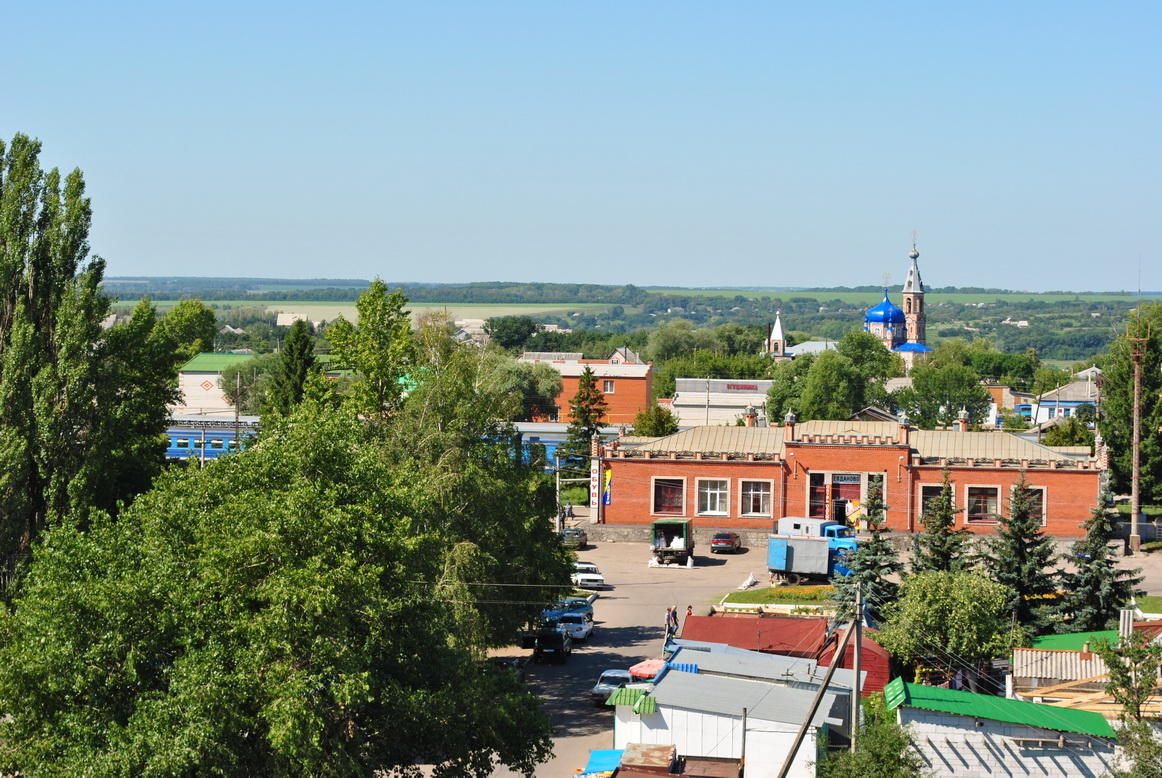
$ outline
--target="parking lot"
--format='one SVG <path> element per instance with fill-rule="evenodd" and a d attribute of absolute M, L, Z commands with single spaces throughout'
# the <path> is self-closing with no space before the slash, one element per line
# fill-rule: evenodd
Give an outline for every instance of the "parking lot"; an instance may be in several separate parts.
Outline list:
<path fill-rule="evenodd" d="M 677 605 L 682 614 L 690 604 L 696 613 L 704 614 L 723 592 L 735 588 L 752 572 L 762 581 L 765 577 L 765 549 L 750 549 L 736 555 L 709 555 L 704 547 L 698 549 L 697 565 L 692 569 L 648 568 L 649 548 L 642 543 L 605 543 L 578 553 L 578 559 L 597 563 L 610 587 L 594 602 L 595 630 L 587 643 L 574 643 L 574 653 L 564 665 L 529 663 L 528 681 L 545 702 L 556 732 L 554 759 L 538 768 L 537 776 L 570 776 L 585 764 L 590 749 L 612 747 L 612 709 L 591 704 L 588 692 L 604 669 L 624 669 L 640 660 L 661 655 L 666 608 Z M 504 652 L 531 655 L 531 651 L 512 650 Z M 516 775 L 504 770 L 494 773 L 499 776 Z"/>
<path fill-rule="evenodd" d="M 578 553 L 578 558 L 596 563 L 611 588 L 603 592 L 594 604 L 596 627 L 588 644 L 578 643 L 566 664 L 528 665 L 528 682 L 544 701 L 555 728 L 555 758 L 538 768 L 537 776 L 569 776 L 585 765 L 590 749 L 612 748 L 612 709 L 593 706 L 587 693 L 604 669 L 625 668 L 643 659 L 661 655 L 666 608 L 676 605 L 683 615 L 688 604 L 701 615 L 727 591 L 734 589 L 752 573 L 761 582 L 765 580 L 765 548 L 749 548 L 736 555 L 724 554 L 711 556 L 706 548 L 698 548 L 697 564 L 693 569 L 647 568 L 649 552 L 645 543 L 604 543 Z M 1148 593 L 1162 593 L 1162 552 L 1120 560 L 1123 567 L 1141 567 L 1146 578 L 1142 586 Z M 514 649 L 498 653 L 531 656 L 531 651 Z M 517 775 L 501 769 L 495 776 Z"/>

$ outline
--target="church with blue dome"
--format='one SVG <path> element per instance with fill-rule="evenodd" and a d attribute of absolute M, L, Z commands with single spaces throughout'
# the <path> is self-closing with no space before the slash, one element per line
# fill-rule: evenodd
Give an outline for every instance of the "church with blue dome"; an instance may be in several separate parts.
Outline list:
<path fill-rule="evenodd" d="M 914 243 L 909 255 L 911 263 L 902 292 L 902 307 L 895 306 L 886 287 L 882 301 L 867 311 L 864 322 L 864 330 L 880 339 L 889 350 L 900 355 L 909 371 L 917 355 L 932 351 L 925 343 L 925 329 L 924 290 L 918 267 L 919 253 Z"/>

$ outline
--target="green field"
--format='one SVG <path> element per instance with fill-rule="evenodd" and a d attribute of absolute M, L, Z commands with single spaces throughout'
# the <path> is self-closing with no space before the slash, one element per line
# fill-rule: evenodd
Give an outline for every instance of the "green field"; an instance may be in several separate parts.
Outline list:
<path fill-rule="evenodd" d="M 1004 302 L 1016 303 L 1030 301 L 1051 302 L 1081 300 L 1088 302 L 1145 302 L 1158 301 L 1154 296 L 1142 297 L 1132 294 L 1078 293 L 1058 293 L 1054 294 L 1026 292 L 990 293 L 948 293 L 928 292 L 926 296 L 930 304 L 945 302 L 955 303 Z M 841 291 L 807 291 L 722 289 L 649 288 L 648 292 L 699 297 L 733 297 L 737 295 L 752 299 L 766 297 L 785 300 L 796 298 L 814 299 L 822 302 L 834 300 L 851 303 L 863 303 L 874 304 L 882 293 Z M 894 289 L 891 294 L 898 295 L 900 290 Z"/>
<path fill-rule="evenodd" d="M 514 315 L 545 316 L 564 316 L 568 313 L 609 309 L 610 305 L 595 303 L 563 304 L 557 303 L 527 304 L 418 303 L 408 305 L 414 317 L 430 311 L 447 311 L 455 320 L 468 319 L 486 319 L 492 317 Z M 312 321 L 333 321 L 340 314 L 350 320 L 356 319 L 356 304 L 352 302 L 306 301 L 267 301 L 240 299 L 206 301 L 206 305 L 217 310 L 233 308 L 263 308 L 269 311 L 280 312 L 306 313 Z M 154 301 L 158 309 L 164 311 L 176 305 L 177 301 Z M 132 305 L 132 301 L 120 301 L 119 305 Z"/>

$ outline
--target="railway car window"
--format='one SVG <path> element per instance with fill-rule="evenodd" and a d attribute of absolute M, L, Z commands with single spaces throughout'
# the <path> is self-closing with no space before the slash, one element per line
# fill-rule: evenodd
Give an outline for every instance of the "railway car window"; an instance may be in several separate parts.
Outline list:
<path fill-rule="evenodd" d="M 210 443 L 210 447 L 214 449 L 220 450 L 224 448 L 224 442 L 221 440 L 211 440 Z"/>
<path fill-rule="evenodd" d="M 195 449 L 199 449 L 203 448 L 203 441 L 199 439 L 194 441 L 194 447 Z"/>
<path fill-rule="evenodd" d="M 175 441 L 176 448 L 189 448 L 189 439 L 179 438 Z"/>
<path fill-rule="evenodd" d="M 238 440 L 229 440 L 227 446 L 228 450 L 236 450 L 238 447 Z"/>

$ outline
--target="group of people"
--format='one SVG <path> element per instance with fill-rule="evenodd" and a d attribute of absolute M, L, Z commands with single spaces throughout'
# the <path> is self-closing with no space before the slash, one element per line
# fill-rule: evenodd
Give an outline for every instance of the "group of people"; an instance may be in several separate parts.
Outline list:
<path fill-rule="evenodd" d="M 679 625 L 679 615 L 678 606 L 675 605 L 667 609 L 665 620 L 666 638 L 667 641 L 678 633 Z M 693 614 L 693 610 L 692 605 L 688 605 L 686 611 L 687 617 Z"/>

